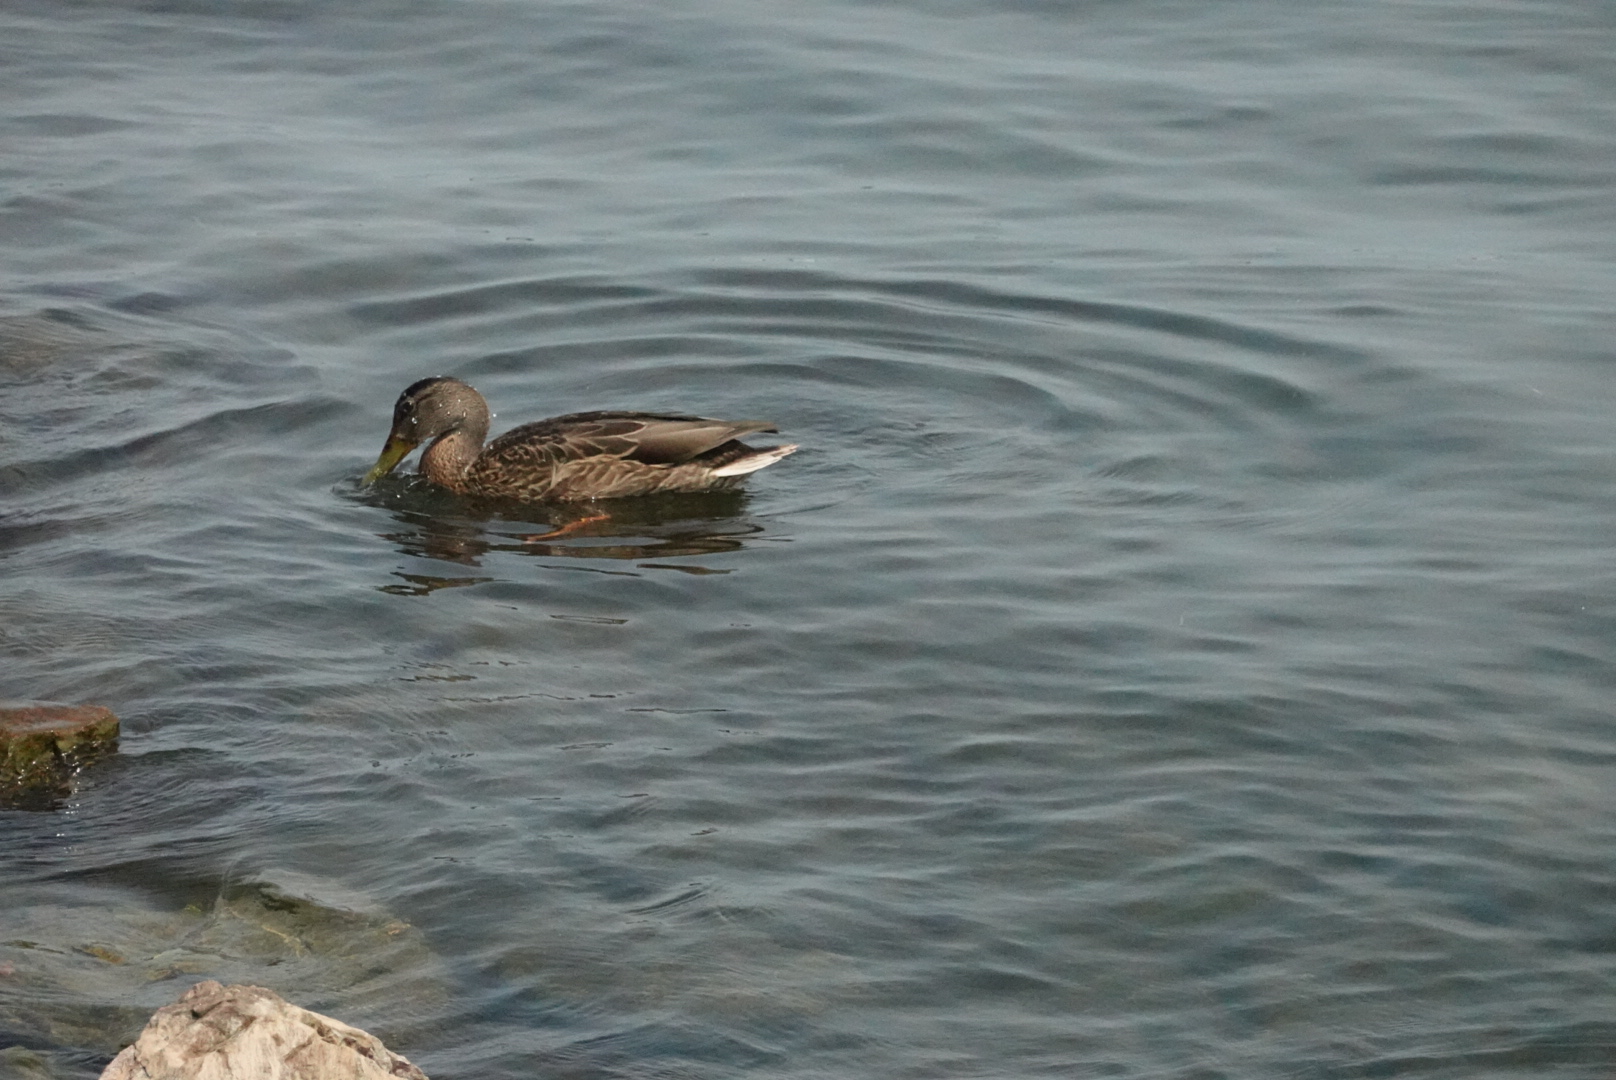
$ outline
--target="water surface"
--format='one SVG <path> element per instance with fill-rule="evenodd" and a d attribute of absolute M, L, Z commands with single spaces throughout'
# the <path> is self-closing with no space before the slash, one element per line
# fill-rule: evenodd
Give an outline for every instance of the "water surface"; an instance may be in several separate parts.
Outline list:
<path fill-rule="evenodd" d="M 151 1011 L 203 976 L 251 980 L 378 1033 L 435 1077 L 1607 1076 L 1616 1057 L 1616 808 L 1610 793 L 1616 447 L 1610 394 L 1616 19 L 1597 5 L 1565 3 L 740 3 L 706 0 L 654 7 L 499 0 L 220 4 L 19 2 L 1 12 L 0 625 L 5 697 L 104 702 L 125 718 L 122 752 L 51 813 L 0 812 L 0 1041 L 40 1055 L 55 1076 L 92 1076 Z M 433 373 L 460 376 L 489 396 L 499 430 L 548 414 L 613 406 L 773 419 L 803 450 L 732 495 L 639 501 L 567 536 L 532 543 L 568 511 L 490 512 L 403 479 L 361 491 L 401 388 Z M 360 972 L 287 942 L 287 895 L 355 914 Z"/>

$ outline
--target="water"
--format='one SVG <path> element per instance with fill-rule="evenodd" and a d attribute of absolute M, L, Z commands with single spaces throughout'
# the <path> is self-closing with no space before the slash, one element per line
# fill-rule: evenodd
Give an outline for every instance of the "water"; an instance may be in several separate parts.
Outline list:
<path fill-rule="evenodd" d="M 1616 442 L 1609 424 L 1616 17 L 1587 3 L 733 3 L 51 3 L 17 0 L 0 13 L 4 277 L 0 281 L 0 694 L 109 704 L 126 720 L 122 752 L 52 813 L 0 812 L 0 1034 L 60 1076 L 92 1076 L 149 1012 L 208 974 L 259 983 L 380 1033 L 435 1077 L 1604 1077 L 1616 1060 L 1616 803 L 1610 792 Z M 645 501 L 561 539 L 525 543 L 565 513 L 491 514 L 405 481 L 361 492 L 399 389 L 425 374 L 456 374 L 485 392 L 504 427 L 572 409 L 631 407 L 774 419 L 802 450 L 734 495 Z M 250 882 L 378 913 L 352 932 L 406 941 L 357 974 L 311 958 Z"/>

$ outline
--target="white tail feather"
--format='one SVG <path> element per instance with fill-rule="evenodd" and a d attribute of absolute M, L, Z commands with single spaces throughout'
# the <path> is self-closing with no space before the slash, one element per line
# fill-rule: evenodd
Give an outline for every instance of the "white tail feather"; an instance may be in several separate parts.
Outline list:
<path fill-rule="evenodd" d="M 795 443 L 775 447 L 761 448 L 752 454 L 746 457 L 712 470 L 712 475 L 721 477 L 746 475 L 761 469 L 780 460 L 794 452 L 799 448 Z"/>

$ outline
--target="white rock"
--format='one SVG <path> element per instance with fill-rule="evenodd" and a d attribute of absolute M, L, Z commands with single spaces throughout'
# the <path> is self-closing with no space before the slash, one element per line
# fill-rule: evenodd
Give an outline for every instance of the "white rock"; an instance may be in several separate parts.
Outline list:
<path fill-rule="evenodd" d="M 267 988 L 239 985 L 225 986 L 210 980 L 195 984 L 177 1003 L 158 1010 L 135 1043 L 121 1051 L 102 1073 L 100 1080 L 392 1080 L 427 1080 L 423 1072 L 400 1055 L 391 1052 L 374 1036 L 336 1020 L 292 1005 Z"/>

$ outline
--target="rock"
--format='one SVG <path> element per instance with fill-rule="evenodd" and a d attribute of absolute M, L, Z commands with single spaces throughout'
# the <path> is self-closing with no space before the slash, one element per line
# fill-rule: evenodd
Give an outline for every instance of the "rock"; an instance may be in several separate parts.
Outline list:
<path fill-rule="evenodd" d="M 0 707 L 0 806 L 27 809 L 46 809 L 71 793 L 71 779 L 86 763 L 115 748 L 120 725 L 116 716 L 105 707 L 37 704 L 19 707 Z"/>
<path fill-rule="evenodd" d="M 55 363 L 89 359 L 97 348 L 106 349 L 113 337 L 92 326 L 78 314 L 63 308 L 54 308 L 23 314 L 0 316 L 0 371 L 8 370 L 19 373 L 33 373 Z"/>
<path fill-rule="evenodd" d="M 53 1069 L 51 1060 L 43 1054 L 20 1046 L 12 1046 L 0 1050 L 0 1080 L 56 1080 L 58 1073 Z"/>
<path fill-rule="evenodd" d="M 177 1003 L 159 1009 L 134 1044 L 121 1051 L 102 1073 L 100 1080 L 402 1080 L 428 1080 L 420 1069 L 367 1033 L 326 1016 L 294 1006 L 266 988 L 241 985 L 224 986 L 211 980 L 195 984 Z"/>
<path fill-rule="evenodd" d="M 405 1034 L 434 1030 L 460 1011 L 450 967 L 432 950 L 425 934 L 374 899 L 337 881 L 268 867 L 249 877 L 233 866 L 228 879 L 186 878 L 170 895 L 141 884 L 153 871 L 141 869 L 131 883 L 89 882 L 70 876 L 51 880 L 6 882 L 0 913 L 0 1048 L 10 1041 L 83 1057 L 100 1066 L 136 1038 L 157 1008 L 171 1004 L 184 988 L 202 980 L 273 987 L 286 998 L 301 1003 L 341 1002 L 341 1018 L 395 1044 Z M 9 1074 L 0 1058 L 0 1080 L 19 1080 Z M 176 907 L 187 896 L 199 901 Z"/>

